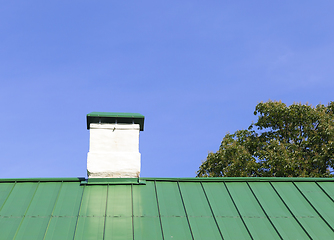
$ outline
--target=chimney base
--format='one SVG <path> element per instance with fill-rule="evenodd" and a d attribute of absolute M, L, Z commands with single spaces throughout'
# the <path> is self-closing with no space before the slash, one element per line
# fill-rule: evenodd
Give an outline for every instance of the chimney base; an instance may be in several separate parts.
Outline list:
<path fill-rule="evenodd" d="M 138 152 L 117 152 L 101 153 L 89 152 L 87 158 L 87 172 L 89 178 L 138 178 L 140 173 L 140 164 L 141 154 Z"/>

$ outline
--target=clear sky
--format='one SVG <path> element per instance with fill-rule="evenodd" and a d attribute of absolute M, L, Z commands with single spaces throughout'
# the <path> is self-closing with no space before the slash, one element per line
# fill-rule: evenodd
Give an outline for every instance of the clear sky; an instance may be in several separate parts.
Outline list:
<path fill-rule="evenodd" d="M 288 104 L 295 102 L 315 104 L 334 101 L 334 1 L 198 1 L 194 0 L 168 1 L 125 1 L 103 0 L 94 1 L 80 0 L 62 1 L 46 0 L 18 1 L 1 1 L 0 16 L 0 87 L 1 127 L 0 144 L 1 178 L 36 177 L 73 177 L 86 176 L 86 162 L 89 143 L 89 132 L 86 128 L 86 114 L 94 111 L 117 112 L 136 112 L 145 115 L 145 131 L 140 134 L 140 151 L 142 155 L 142 177 L 194 177 L 199 166 L 210 150 L 216 152 L 225 133 L 247 128 L 257 118 L 252 114 L 257 103 L 269 100 L 281 100 Z"/>

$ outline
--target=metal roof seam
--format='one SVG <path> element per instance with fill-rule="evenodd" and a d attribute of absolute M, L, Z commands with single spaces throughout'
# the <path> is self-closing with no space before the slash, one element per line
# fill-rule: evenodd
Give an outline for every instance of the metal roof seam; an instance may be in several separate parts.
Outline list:
<path fill-rule="evenodd" d="M 246 183 L 253 195 L 260 207 L 269 221 L 275 230 L 279 237 L 283 240 L 283 238 L 273 223 L 269 217 L 267 213 L 260 202 L 253 190 L 247 181 L 246 182 Z"/>
<path fill-rule="evenodd" d="M 275 192 L 283 203 L 288 210 L 292 215 L 297 222 L 301 227 L 310 239 L 312 239 L 312 238 L 308 232 L 306 230 L 299 220 L 297 218 L 294 213 L 293 213 L 289 207 L 280 195 L 276 189 L 272 184 L 273 183 L 269 182 L 271 186 L 274 190 Z"/>
<path fill-rule="evenodd" d="M 3 207 L 7 201 L 15 186 L 16 186 L 16 181 L 13 186 L 12 187 L 12 188 L 8 194 L 5 200 L 0 208 L 0 214 Z"/>
<path fill-rule="evenodd" d="M 248 233 L 252 240 L 254 240 L 254 239 L 247 226 L 242 216 L 241 215 L 241 214 L 233 198 L 232 197 L 232 196 L 227 186 L 226 187 L 226 183 L 224 181 L 224 185 L 226 189 L 233 204 L 238 213 L 240 218 L 242 221 Z"/>
<path fill-rule="evenodd" d="M 156 181 L 154 181 L 154 185 L 155 193 L 157 204 L 158 212 L 160 224 L 161 229 L 162 237 L 163 240 L 165 239 L 164 236 L 163 228 L 162 225 L 161 214 L 159 204 L 158 196 L 157 194 Z"/>
<path fill-rule="evenodd" d="M 106 223 L 107 211 L 108 203 L 107 205 L 108 201 L 108 199 L 109 193 L 108 195 L 109 189 L 109 185 L 108 183 L 107 188 L 106 200 L 105 209 L 104 223 L 103 234 L 103 239 L 105 239 L 105 235 Z"/>
<path fill-rule="evenodd" d="M 38 182 L 37 186 L 31 199 L 29 205 L 28 205 L 26 210 L 23 216 L 17 229 L 13 238 L 13 240 L 15 239 L 18 233 L 23 221 L 24 221 L 26 214 L 33 200 L 39 186 L 40 182 Z"/>
<path fill-rule="evenodd" d="M 319 182 L 315 182 L 318 187 L 333 201 L 334 204 L 334 200 L 321 186 L 317 183 Z"/>
<path fill-rule="evenodd" d="M 134 229 L 134 209 L 133 194 L 133 184 L 131 184 L 131 205 L 132 221 L 132 236 L 133 240 L 135 240 Z"/>
<path fill-rule="evenodd" d="M 73 236 L 73 240 L 75 239 L 76 231 L 78 223 L 79 215 L 82 205 L 82 201 L 83 199 L 84 193 L 86 186 L 83 186 L 82 194 L 81 197 L 80 201 L 80 205 L 78 209 L 77 217 L 75 226 Z"/>
<path fill-rule="evenodd" d="M 185 206 L 181 190 L 180 186 L 178 181 L 177 180 L 177 184 L 179 191 L 180 195 L 182 204 L 185 212 L 186 217 L 190 231 L 192 238 L 194 240 L 193 231 L 192 231 L 188 215 L 187 210 Z"/>
<path fill-rule="evenodd" d="M 320 217 L 327 225 L 334 233 L 334 229 L 333 228 L 325 219 L 313 205 L 309 200 L 302 192 L 294 182 L 292 182 L 293 184 L 297 189 L 300 193 L 310 205 Z"/>
<path fill-rule="evenodd" d="M 45 239 L 47 232 L 49 228 L 50 223 L 53 216 L 54 210 L 58 200 L 59 194 L 63 185 L 63 182 L 62 182 L 60 187 L 58 191 L 57 197 L 52 210 L 51 215 L 49 219 L 48 224 L 43 237 L 43 240 Z"/>
<path fill-rule="evenodd" d="M 211 205 L 205 190 L 203 185 L 201 181 L 200 184 L 201 186 L 207 201 L 209 207 L 212 214 L 213 218 L 215 222 L 219 232 L 222 239 L 224 239 L 221 231 L 218 224 L 217 220 L 215 216 Z"/>

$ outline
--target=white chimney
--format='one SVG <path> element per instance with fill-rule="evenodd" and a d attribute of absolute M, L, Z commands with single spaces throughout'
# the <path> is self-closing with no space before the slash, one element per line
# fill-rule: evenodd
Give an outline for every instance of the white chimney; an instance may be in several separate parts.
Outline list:
<path fill-rule="evenodd" d="M 139 152 L 139 131 L 143 131 L 144 121 L 144 116 L 137 113 L 121 113 L 99 112 L 93 112 L 87 115 L 87 129 L 90 129 L 90 139 L 89 150 L 87 158 L 87 172 L 89 178 L 138 178 L 140 173 L 141 159 L 141 155 Z"/>

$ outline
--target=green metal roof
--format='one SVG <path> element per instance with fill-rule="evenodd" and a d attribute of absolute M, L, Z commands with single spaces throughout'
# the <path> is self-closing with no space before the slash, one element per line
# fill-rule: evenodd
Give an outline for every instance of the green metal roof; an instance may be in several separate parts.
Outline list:
<path fill-rule="evenodd" d="M 69 178 L 67 179 L 0 179 L 0 239 L 109 239 L 143 239 L 147 240 L 172 239 L 324 239 L 334 239 L 334 179 L 307 178 L 204 178 L 166 179 L 152 178 L 128 179 L 88 179 Z"/>
<path fill-rule="evenodd" d="M 90 129 L 90 123 L 132 123 L 139 124 L 140 126 L 140 131 L 144 131 L 144 116 L 138 113 L 129 113 L 109 112 L 92 112 L 88 114 L 87 115 L 87 129 Z"/>

